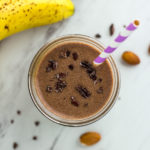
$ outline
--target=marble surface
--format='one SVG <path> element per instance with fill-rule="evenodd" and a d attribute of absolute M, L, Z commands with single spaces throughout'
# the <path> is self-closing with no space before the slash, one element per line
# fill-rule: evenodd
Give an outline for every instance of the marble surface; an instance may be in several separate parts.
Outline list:
<path fill-rule="evenodd" d="M 147 51 L 150 40 L 150 0 L 73 0 L 76 8 L 75 14 L 69 19 L 59 23 L 25 31 L 10 37 L 0 42 L 0 150 L 12 150 L 12 143 L 16 141 L 19 145 L 18 150 L 70 150 L 121 150 L 146 150 L 150 149 L 150 91 L 150 56 Z M 27 83 L 27 75 L 29 66 L 33 57 L 42 45 L 51 40 L 61 35 L 71 34 L 75 33 L 84 34 L 94 37 L 95 33 L 100 33 L 103 37 L 99 40 L 106 45 L 114 38 L 109 36 L 108 28 L 111 23 L 115 23 L 115 35 L 117 35 L 124 24 L 127 24 L 136 18 L 142 22 L 139 29 L 119 48 L 117 52 L 113 55 L 120 69 L 122 83 L 119 98 L 111 111 L 102 119 L 91 125 L 75 128 L 65 127 L 55 124 L 47 119 L 37 110 L 32 102 L 28 92 Z M 84 147 L 79 144 L 78 138 L 83 133 L 90 130 L 100 132 L 102 136 L 102 140 L 97 145 L 90 147 Z M 131 50 L 137 53 L 141 59 L 141 63 L 137 66 L 129 66 L 121 61 L 121 53 L 126 50 Z M 40 120 L 40 124 L 37 128 L 34 124 L 36 120 Z M 32 138 L 34 135 L 38 136 L 38 140 L 33 142 Z M 16 111 L 21 109 L 21 115 L 17 115 Z M 14 124 L 10 123 L 10 119 L 14 119 Z"/>

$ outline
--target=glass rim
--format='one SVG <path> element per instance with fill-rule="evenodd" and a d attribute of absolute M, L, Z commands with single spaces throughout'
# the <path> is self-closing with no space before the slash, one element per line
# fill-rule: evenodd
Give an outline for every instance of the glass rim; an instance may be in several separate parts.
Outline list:
<path fill-rule="evenodd" d="M 95 122 L 103 117 L 108 113 L 115 103 L 117 99 L 120 89 L 120 74 L 117 66 L 112 56 L 110 56 L 107 60 L 109 61 L 113 74 L 113 79 L 116 81 L 114 81 L 112 90 L 111 95 L 106 105 L 95 114 L 89 117 L 83 119 L 77 120 L 73 120 L 65 119 L 55 115 L 45 108 L 43 104 L 39 101 L 41 100 L 36 100 L 39 98 L 34 91 L 33 86 L 33 76 L 34 68 L 36 64 L 36 62 L 42 52 L 46 51 L 50 45 L 55 44 L 58 42 L 63 42 L 63 40 L 71 40 L 75 39 L 83 43 L 81 40 L 85 40 L 84 42 L 90 42 L 90 44 L 94 44 L 99 47 L 98 50 L 103 51 L 104 49 L 104 45 L 99 41 L 91 37 L 85 35 L 75 34 L 69 34 L 71 35 L 66 35 L 58 37 L 43 45 L 38 51 L 33 58 L 30 65 L 28 75 L 28 85 L 29 93 L 34 104 L 37 108 L 45 117 L 54 122 L 65 126 L 74 126 L 74 127 L 87 125 Z"/>

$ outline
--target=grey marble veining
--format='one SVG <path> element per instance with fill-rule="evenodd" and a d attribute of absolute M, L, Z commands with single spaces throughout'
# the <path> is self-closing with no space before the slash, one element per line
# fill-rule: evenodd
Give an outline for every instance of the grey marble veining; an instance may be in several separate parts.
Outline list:
<path fill-rule="evenodd" d="M 150 31 L 150 0 L 73 0 L 76 8 L 75 14 L 70 18 L 61 22 L 55 24 L 28 30 L 12 36 L 0 42 L 0 150 L 12 150 L 12 143 L 16 141 L 19 145 L 18 150 L 34 150 L 81 150 L 85 149 L 100 150 L 146 150 L 150 149 L 150 119 L 149 115 L 150 111 L 150 96 L 149 92 L 150 80 L 150 56 L 147 52 L 148 46 L 150 43 L 149 37 Z M 32 102 L 28 92 L 27 82 L 27 78 L 29 66 L 36 52 L 47 42 L 59 36 L 69 34 L 75 34 L 75 33 L 88 35 L 92 37 L 97 33 L 102 34 L 101 42 L 107 45 L 114 38 L 109 36 L 108 28 L 111 23 L 115 23 L 115 36 L 119 33 L 123 25 L 127 24 L 135 18 L 139 19 L 141 22 L 139 29 L 121 46 L 115 54 L 113 54 L 121 73 L 121 80 L 122 84 L 119 97 L 121 98 L 116 103 L 111 111 L 102 119 L 91 125 L 75 128 L 64 127 L 56 124 L 47 119 L 37 110 Z M 79 137 L 82 133 L 93 130 L 101 133 L 103 139 L 96 145 L 89 148 L 80 145 L 79 141 Z M 121 53 L 126 50 L 131 50 L 137 53 L 141 59 L 140 65 L 133 67 L 127 65 L 121 61 Z M 34 124 L 36 120 L 40 120 L 40 124 L 37 128 Z M 38 140 L 33 142 L 32 138 L 33 136 L 37 136 Z M 16 111 L 21 109 L 21 115 L 17 115 Z M 11 119 L 15 120 L 13 124 L 9 123 Z"/>

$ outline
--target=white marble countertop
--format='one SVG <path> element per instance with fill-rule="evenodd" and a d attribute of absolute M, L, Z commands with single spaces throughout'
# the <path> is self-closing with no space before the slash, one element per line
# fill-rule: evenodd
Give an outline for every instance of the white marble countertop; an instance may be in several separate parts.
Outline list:
<path fill-rule="evenodd" d="M 150 40 L 150 0 L 73 0 L 76 8 L 75 14 L 69 19 L 59 23 L 25 31 L 10 37 L 0 42 L 0 150 L 12 150 L 12 143 L 16 141 L 19 145 L 18 150 L 70 150 L 81 150 L 85 149 L 92 150 L 150 150 L 150 94 L 150 56 L 147 51 Z M 94 37 L 95 33 L 100 33 L 103 37 L 99 40 L 107 45 L 111 41 L 113 37 L 109 37 L 108 28 L 111 23 L 115 24 L 116 31 L 115 34 L 117 35 L 124 24 L 127 24 L 136 18 L 140 20 L 141 24 L 139 28 L 118 50 L 114 55 L 114 57 L 119 67 L 121 74 L 121 90 L 119 96 L 120 97 L 111 111 L 102 119 L 91 125 L 75 128 L 65 127 L 55 124 L 47 119 L 37 110 L 32 102 L 28 92 L 27 83 L 27 75 L 29 66 L 32 59 L 35 54 L 43 44 L 56 37 L 62 35 L 77 33 L 84 34 Z M 97 145 L 90 147 L 84 147 L 79 144 L 78 138 L 84 131 L 95 131 L 100 132 L 102 136 L 102 140 Z M 137 66 L 128 66 L 121 61 L 121 53 L 126 50 L 131 50 L 137 53 L 141 59 L 141 63 Z M 36 128 L 33 122 L 37 120 L 40 121 L 40 125 Z M 33 142 L 32 138 L 35 134 L 39 139 Z M 21 115 L 17 115 L 16 111 L 21 109 Z M 11 119 L 15 120 L 13 124 L 9 123 Z"/>

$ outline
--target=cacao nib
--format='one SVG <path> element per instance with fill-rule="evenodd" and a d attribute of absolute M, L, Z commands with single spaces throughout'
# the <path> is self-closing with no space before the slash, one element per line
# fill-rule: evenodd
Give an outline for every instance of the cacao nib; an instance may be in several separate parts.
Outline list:
<path fill-rule="evenodd" d="M 95 38 L 101 38 L 101 36 L 98 32 L 95 36 Z"/>
<path fill-rule="evenodd" d="M 95 81 L 97 79 L 96 75 L 96 71 L 93 71 L 93 72 L 89 74 L 90 78 Z"/>
<path fill-rule="evenodd" d="M 87 89 L 88 88 L 83 87 L 79 85 L 80 86 L 78 86 L 75 88 L 79 93 L 82 97 L 87 98 L 92 95 L 91 94 Z"/>
<path fill-rule="evenodd" d="M 49 60 L 48 63 L 49 61 L 48 68 L 49 66 L 52 70 L 56 70 L 57 66 L 57 62 L 53 60 Z"/>
<path fill-rule="evenodd" d="M 90 63 L 86 61 L 82 61 L 80 64 L 80 66 L 87 69 L 91 67 L 91 64 Z"/>
<path fill-rule="evenodd" d="M 79 104 L 75 97 L 73 96 L 71 96 L 70 100 L 71 98 L 71 104 L 77 107 L 79 106 Z"/>
<path fill-rule="evenodd" d="M 10 122 L 12 125 L 14 122 L 13 118 Z"/>
<path fill-rule="evenodd" d="M 33 136 L 32 138 L 33 140 L 37 140 L 37 136 Z"/>
<path fill-rule="evenodd" d="M 76 61 L 78 59 L 78 55 L 75 51 L 72 55 L 74 60 Z"/>
<path fill-rule="evenodd" d="M 96 70 L 92 67 L 92 63 L 91 65 L 90 63 L 86 61 L 83 61 L 80 63 L 81 67 L 82 67 L 86 69 L 86 71 L 91 79 L 95 81 L 97 78 L 96 74 Z"/>
<path fill-rule="evenodd" d="M 57 82 L 56 83 L 55 91 L 58 93 L 58 92 L 62 92 L 63 90 L 67 85 L 68 84 L 64 81 L 60 80 Z"/>
<path fill-rule="evenodd" d="M 65 78 L 66 77 L 66 73 L 61 73 L 63 72 L 56 74 L 56 78 L 59 79 Z"/>
<path fill-rule="evenodd" d="M 13 144 L 13 149 L 14 149 L 18 148 L 18 144 L 19 143 L 15 142 Z"/>
<path fill-rule="evenodd" d="M 110 37 L 111 36 L 113 35 L 115 30 L 114 25 L 115 24 L 111 24 L 109 28 Z"/>
<path fill-rule="evenodd" d="M 35 126 L 39 126 L 40 122 L 38 121 L 36 121 L 34 122 Z"/>
<path fill-rule="evenodd" d="M 94 71 L 96 71 L 94 69 L 90 67 L 91 68 L 87 68 L 87 73 L 89 73 L 89 74 L 93 72 Z"/>
<path fill-rule="evenodd" d="M 67 67 L 71 70 L 75 69 L 73 68 L 75 67 L 71 64 Z"/>
<path fill-rule="evenodd" d="M 61 51 L 59 58 L 60 56 L 60 58 L 64 58 L 64 59 L 70 56 L 70 51 L 68 50 L 64 51 Z"/>
<path fill-rule="evenodd" d="M 66 52 L 66 56 L 69 57 L 70 55 L 70 51 L 68 49 Z"/>
<path fill-rule="evenodd" d="M 21 115 L 21 111 L 19 110 L 17 110 L 17 114 L 20 115 Z"/>
<path fill-rule="evenodd" d="M 46 72 L 50 72 L 52 70 L 51 67 L 47 66 L 49 67 L 46 67 Z"/>

